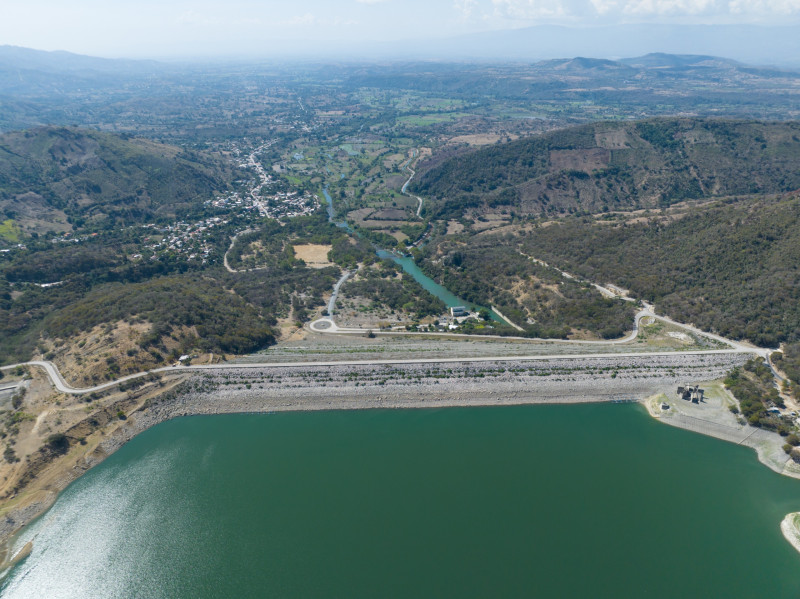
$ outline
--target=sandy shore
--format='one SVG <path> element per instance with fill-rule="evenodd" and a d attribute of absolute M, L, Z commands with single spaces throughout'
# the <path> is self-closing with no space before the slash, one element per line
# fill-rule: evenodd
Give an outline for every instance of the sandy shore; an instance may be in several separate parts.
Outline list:
<path fill-rule="evenodd" d="M 176 387 L 149 400 L 102 440 L 96 448 L 76 462 L 66 463 L 55 484 L 50 485 L 24 505 L 10 511 L 0 522 L 0 540 L 8 540 L 17 531 L 45 511 L 68 484 L 143 431 L 169 419 L 188 415 L 313 410 L 435 408 L 447 407 L 534 404 L 563 404 L 587 402 L 641 401 L 656 394 L 666 393 L 687 380 L 699 381 L 716 379 L 748 358 L 735 353 L 702 356 L 651 356 L 616 358 L 555 359 L 538 362 L 508 361 L 473 364 L 424 364 L 388 365 L 282 367 L 204 371 L 192 374 Z"/>
<path fill-rule="evenodd" d="M 800 513 L 796 512 L 787 515 L 781 523 L 780 527 L 784 536 L 791 545 L 800 553 Z"/>

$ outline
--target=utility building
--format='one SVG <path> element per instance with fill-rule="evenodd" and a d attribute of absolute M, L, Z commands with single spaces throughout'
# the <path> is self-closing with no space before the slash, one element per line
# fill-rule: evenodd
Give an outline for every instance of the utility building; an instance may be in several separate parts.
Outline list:
<path fill-rule="evenodd" d="M 452 317 L 460 317 L 469 315 L 467 308 L 463 306 L 455 306 L 450 308 L 450 312 Z"/>
<path fill-rule="evenodd" d="M 704 401 L 704 390 L 697 385 L 693 386 L 688 385 L 686 386 L 679 386 L 677 389 L 677 393 L 683 400 L 690 401 L 693 403 L 699 403 Z"/>

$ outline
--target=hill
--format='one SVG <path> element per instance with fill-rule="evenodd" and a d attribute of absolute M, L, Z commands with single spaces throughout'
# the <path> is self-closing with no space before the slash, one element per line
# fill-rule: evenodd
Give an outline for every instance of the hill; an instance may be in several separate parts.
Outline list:
<path fill-rule="evenodd" d="M 719 202 L 659 216 L 623 215 L 607 219 L 570 218 L 538 228 L 516 240 L 524 252 L 572 271 L 593 281 L 617 284 L 629 289 L 637 296 L 655 303 L 658 309 L 677 319 L 732 338 L 747 339 L 763 346 L 776 347 L 779 343 L 800 341 L 800 196 Z"/>
<path fill-rule="evenodd" d="M 136 78 L 152 77 L 166 70 L 166 66 L 153 61 L 109 59 L 86 56 L 62 51 L 50 52 L 8 45 L 0 45 L 0 85 L 3 95 L 17 95 L 26 96 L 44 94 L 52 94 L 67 96 L 91 89 L 95 90 L 118 86 L 127 79 Z"/>
<path fill-rule="evenodd" d="M 678 118 L 667 118 L 633 122 L 601 122 L 557 131 L 463 154 L 432 167 L 419 178 L 414 187 L 415 192 L 430 198 L 432 217 L 459 218 L 467 209 L 479 212 L 499 208 L 521 215 L 554 215 L 570 213 L 595 213 L 628 209 L 665 207 L 686 200 L 746 194 L 780 193 L 800 189 L 800 171 L 795 167 L 800 159 L 800 123 Z"/>
<path fill-rule="evenodd" d="M 107 376 L 105 357 L 113 357 L 120 373 L 137 372 L 171 360 L 182 354 L 253 352 L 272 343 L 279 334 L 279 319 L 304 321 L 306 309 L 316 309 L 341 273 L 338 265 L 314 270 L 293 256 L 292 243 L 316 242 L 329 243 L 339 249 L 331 254 L 334 259 L 348 264 L 360 248 L 347 243 L 347 235 L 319 213 L 282 223 L 272 220 L 261 221 L 264 237 L 272 243 L 262 248 L 264 263 L 257 271 L 232 273 L 199 260 L 182 261 L 170 255 L 144 260 L 130 260 L 131 251 L 142 251 L 127 231 L 113 230 L 75 243 L 56 243 L 40 238 L 26 241 L 26 249 L 0 255 L 0 363 L 23 361 L 42 354 L 62 365 L 72 363 L 74 376 Z M 230 242 L 230 230 L 223 230 L 212 239 L 217 265 Z M 83 346 L 94 348 L 98 354 L 89 356 Z M 37 281 L 58 281 L 49 286 Z"/>
<path fill-rule="evenodd" d="M 724 56 L 747 62 L 761 64 L 800 64 L 800 46 L 795 27 L 790 24 L 778 26 L 727 24 L 626 23 L 591 27 L 573 27 L 545 24 L 508 30 L 486 31 L 437 40 L 415 40 L 413 45 L 406 43 L 404 54 L 427 58 L 478 58 L 482 60 L 539 60 L 574 55 L 611 58 L 640 55 L 655 52 Z M 373 51 L 379 54 L 389 54 L 389 48 L 383 49 L 379 46 Z M 394 55 L 400 51 L 393 46 Z"/>
<path fill-rule="evenodd" d="M 643 56 L 625 59 L 621 59 L 619 62 L 632 67 L 655 68 L 665 68 L 686 70 L 692 67 L 704 66 L 705 67 L 728 67 L 735 68 L 745 66 L 737 61 L 706 55 L 678 54 L 669 54 L 661 52 L 654 52 Z"/>
<path fill-rule="evenodd" d="M 126 139 L 115 135 L 82 129 L 61 127 L 45 127 L 0 135 L 0 221 L 12 220 L 25 231 L 37 233 L 78 229 L 99 230 L 184 216 L 218 192 L 225 190 L 238 172 L 228 163 L 210 156 L 140 139 Z"/>

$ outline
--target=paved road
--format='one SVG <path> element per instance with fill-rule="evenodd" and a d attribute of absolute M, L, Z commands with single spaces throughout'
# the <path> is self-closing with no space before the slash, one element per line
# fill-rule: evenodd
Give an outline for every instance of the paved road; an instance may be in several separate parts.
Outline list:
<path fill-rule="evenodd" d="M 5 370 L 10 370 L 22 366 L 34 366 L 42 368 L 48 376 L 56 389 L 60 392 L 64 393 L 77 395 L 86 394 L 107 389 L 115 386 L 127 381 L 136 379 L 145 376 L 151 372 L 155 372 L 173 370 L 173 368 L 168 367 L 151 371 L 142 372 L 126 376 L 116 380 L 92 387 L 86 388 L 76 388 L 69 385 L 63 378 L 56 365 L 48 361 L 32 361 L 1 367 L 0 369 Z"/>
<path fill-rule="evenodd" d="M 234 269 L 229 265 L 228 259 L 228 255 L 231 250 L 234 246 L 237 239 L 242 235 L 250 233 L 256 231 L 253 229 L 246 229 L 237 233 L 231 238 L 231 242 L 229 247 L 226 251 L 224 255 L 223 263 L 227 271 L 233 273 L 241 272 Z"/>
<path fill-rule="evenodd" d="M 670 356 L 693 356 L 723 354 L 755 354 L 767 358 L 772 350 L 734 341 L 714 334 L 705 332 L 693 326 L 679 323 L 667 317 L 656 315 L 652 306 L 644 302 L 645 307 L 636 314 L 633 329 L 625 338 L 607 341 L 544 340 L 552 343 L 606 345 L 611 346 L 634 341 L 639 334 L 641 318 L 655 318 L 726 344 L 730 349 L 697 351 L 640 352 L 601 354 L 554 354 L 548 355 L 451 358 L 430 358 L 383 360 L 355 360 L 351 361 L 258 363 L 239 364 L 233 363 L 164 367 L 123 377 L 119 379 L 88 388 L 74 388 L 65 381 L 55 365 L 48 361 L 33 361 L 1 367 L 2 370 L 10 370 L 20 366 L 35 366 L 43 369 L 57 390 L 63 393 L 78 395 L 101 391 L 131 380 L 143 377 L 150 373 L 178 372 L 229 369 L 286 368 L 295 367 L 324 366 L 386 365 L 428 363 L 508 362 L 576 359 L 627 358 Z M 331 334 L 366 334 L 368 329 L 339 328 L 331 316 L 313 321 L 309 326 L 312 331 Z M 531 338 L 490 335 L 482 336 L 448 333 L 403 332 L 374 331 L 380 335 L 420 335 L 480 339 L 492 339 L 537 341 Z M 346 271 L 335 286 L 328 308 L 332 315 L 339 289 L 352 273 Z"/>
<path fill-rule="evenodd" d="M 333 291 L 328 303 L 327 310 L 329 315 L 331 316 L 334 314 L 335 304 L 339 291 L 341 287 L 348 278 L 353 274 L 352 271 L 345 271 L 344 273 L 334 286 Z"/>
<path fill-rule="evenodd" d="M 405 169 L 411 173 L 408 179 L 404 184 L 401 189 L 401 193 L 410 197 L 415 198 L 418 202 L 418 207 L 416 212 L 416 216 L 421 219 L 421 212 L 423 205 L 423 201 L 421 197 L 408 193 L 407 190 L 408 185 L 409 185 L 416 173 L 410 166 L 411 162 L 418 156 L 418 152 L 415 148 L 413 151 L 414 153 L 405 165 Z"/>
<path fill-rule="evenodd" d="M 308 325 L 310 330 L 318 333 L 352 335 L 363 335 L 372 330 L 375 335 L 411 335 L 438 336 L 450 338 L 466 338 L 474 340 L 489 339 L 514 340 L 523 340 L 533 342 L 543 342 L 567 344 L 592 345 L 615 345 L 628 343 L 636 339 L 639 332 L 641 319 L 646 317 L 663 318 L 652 313 L 652 308 L 648 306 L 636 314 L 633 329 L 628 335 L 622 338 L 613 340 L 599 340 L 595 341 L 585 340 L 545 339 L 517 336 L 485 335 L 473 335 L 460 333 L 434 332 L 384 331 L 371 329 L 339 327 L 331 317 L 325 317 L 314 321 Z M 733 347 L 734 342 L 727 342 Z"/>
<path fill-rule="evenodd" d="M 128 381 L 143 377 L 151 373 L 179 373 L 196 371 L 241 369 L 294 368 L 352 366 L 399 365 L 408 364 L 429 364 L 505 362 L 525 362 L 555 360 L 615 359 L 632 358 L 718 355 L 754 353 L 752 349 L 731 348 L 724 350 L 690 351 L 640 352 L 601 354 L 560 354 L 525 356 L 470 357 L 464 358 L 429 358 L 374 360 L 363 360 L 312 362 L 307 361 L 299 362 L 228 363 L 184 366 L 163 367 L 126 376 L 119 379 L 88 388 L 75 388 L 66 383 L 55 364 L 48 361 L 32 361 L 1 367 L 2 371 L 22 366 L 33 366 L 42 368 L 51 380 L 56 389 L 60 392 L 68 394 L 79 395 L 102 391 Z"/>
<path fill-rule="evenodd" d="M 627 336 L 618 340 L 601 341 L 545 340 L 549 342 L 566 343 L 616 345 L 633 341 L 638 335 L 641 318 L 655 317 L 721 341 L 729 345 L 731 349 L 695 351 L 635 352 L 603 354 L 557 354 L 526 356 L 469 357 L 465 358 L 434 358 L 375 360 L 353 360 L 349 361 L 256 363 L 239 364 L 233 363 L 165 367 L 129 375 L 116 380 L 86 388 L 74 388 L 65 381 L 54 363 L 47 361 L 33 361 L 5 366 L 0 369 L 10 370 L 20 366 L 35 366 L 43 369 L 59 392 L 76 395 L 81 395 L 108 389 L 125 382 L 143 377 L 151 373 L 181 372 L 226 369 L 283 368 L 317 366 L 391 365 L 402 364 L 435 363 L 503 362 L 582 359 L 587 359 L 674 356 L 693 356 L 723 354 L 747 354 L 768 355 L 770 350 L 754 347 L 709 334 L 654 314 L 650 305 L 636 314 L 633 331 Z M 331 318 L 324 318 L 311 323 L 310 328 L 316 332 L 339 334 L 365 334 L 367 330 L 339 328 Z M 375 332 L 384 335 L 419 335 L 468 338 L 473 339 L 516 339 L 533 340 L 523 337 L 480 336 L 444 333 L 400 332 Z M 335 288 L 346 280 L 344 275 Z"/>

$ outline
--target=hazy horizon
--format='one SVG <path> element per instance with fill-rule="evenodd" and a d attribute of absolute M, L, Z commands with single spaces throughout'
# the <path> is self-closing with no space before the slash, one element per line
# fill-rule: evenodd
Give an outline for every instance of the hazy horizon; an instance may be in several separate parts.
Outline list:
<path fill-rule="evenodd" d="M 178 0 L 167 5 L 151 0 L 106 2 L 78 0 L 67 5 L 48 0 L 13 1 L 4 6 L 4 17 L 0 25 L 0 44 L 113 58 L 149 58 L 170 59 L 296 55 L 304 56 L 352 52 L 425 53 L 426 47 L 467 35 L 497 33 L 497 38 L 517 30 L 539 25 L 557 25 L 584 30 L 617 25 L 751 25 L 793 27 L 800 23 L 800 0 L 766 0 L 748 3 L 743 0 L 504 0 L 341 0 L 337 1 L 307 0 L 301 3 L 247 0 L 191 2 Z M 655 47 L 651 51 L 671 51 Z"/>

